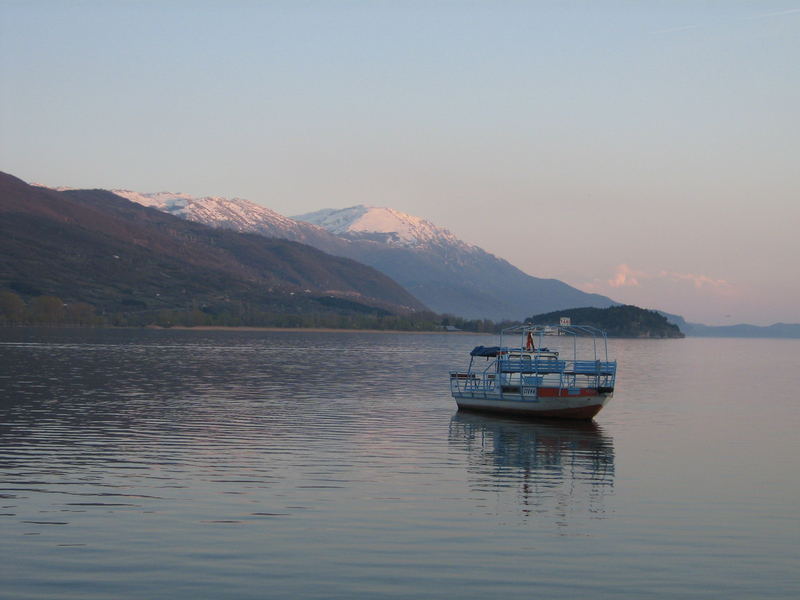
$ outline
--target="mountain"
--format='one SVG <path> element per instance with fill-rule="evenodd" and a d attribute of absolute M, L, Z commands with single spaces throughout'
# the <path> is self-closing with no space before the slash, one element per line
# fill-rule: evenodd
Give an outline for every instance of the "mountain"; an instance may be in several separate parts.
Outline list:
<path fill-rule="evenodd" d="M 712 326 L 688 322 L 681 316 L 658 311 L 672 323 L 676 324 L 689 337 L 721 337 L 754 338 L 800 338 L 800 324 L 775 323 L 769 326 L 759 326 L 747 324 L 740 324 L 724 326 Z"/>
<path fill-rule="evenodd" d="M 40 295 L 56 295 L 67 301 L 85 301 L 104 311 L 146 310 L 236 305 L 281 312 L 381 310 L 397 314 L 426 308 L 392 279 L 365 265 L 299 243 L 205 226 L 135 203 L 104 190 L 76 190 L 58 191 L 29 185 L 10 175 L 0 173 L 0 285 L 30 297 Z"/>
<path fill-rule="evenodd" d="M 166 192 L 152 193 L 141 193 L 129 190 L 115 189 L 110 192 L 129 200 L 189 220 L 220 228 L 246 233 L 258 233 L 268 237 L 286 239 L 310 245 L 327 252 L 344 256 L 348 244 L 336 236 L 331 234 L 324 229 L 288 218 L 276 212 L 247 200 L 238 198 L 229 199 L 220 197 L 194 197 L 187 194 Z"/>
<path fill-rule="evenodd" d="M 389 208 L 357 206 L 339 210 L 327 209 L 294 217 L 326 229 L 351 242 L 358 251 L 349 255 L 388 274 L 435 311 L 473 318 L 519 319 L 536 312 L 544 312 L 570 306 L 608 307 L 616 303 L 605 296 L 585 293 L 558 280 L 532 277 L 505 261 L 474 245 L 461 241 L 450 232 L 427 221 Z"/>
<path fill-rule="evenodd" d="M 436 226 L 424 219 L 406 214 L 390 208 L 369 207 L 362 205 L 342 209 L 326 209 L 293 217 L 294 219 L 316 225 L 334 234 L 350 239 L 364 239 L 383 243 L 389 246 L 422 249 L 429 249 L 435 247 L 450 247 L 465 251 L 478 250 L 476 246 L 464 243 L 447 230 Z"/>
<path fill-rule="evenodd" d="M 609 337 L 644 338 L 681 338 L 685 337 L 678 326 L 668 321 L 667 317 L 656 311 L 644 309 L 630 305 L 622 305 L 603 309 L 591 308 L 579 308 L 563 310 L 532 316 L 528 320 L 532 322 L 545 324 L 558 323 L 561 317 L 569 317 L 574 324 L 594 326 L 599 329 L 606 331 Z"/>
<path fill-rule="evenodd" d="M 180 217 L 212 226 L 301 242 L 338 256 L 348 257 L 376 268 L 393 279 L 434 311 L 470 318 L 519 319 L 534 312 L 542 312 L 569 306 L 587 306 L 606 307 L 616 303 L 603 296 L 585 293 L 557 280 L 536 278 L 524 273 L 509 263 L 455 237 L 452 233 L 425 220 L 388 208 L 356 206 L 345 209 L 326 209 L 290 219 L 248 200 L 211 197 L 195 197 L 178 193 L 144 194 L 128 190 L 112 190 L 115 194 Z"/>

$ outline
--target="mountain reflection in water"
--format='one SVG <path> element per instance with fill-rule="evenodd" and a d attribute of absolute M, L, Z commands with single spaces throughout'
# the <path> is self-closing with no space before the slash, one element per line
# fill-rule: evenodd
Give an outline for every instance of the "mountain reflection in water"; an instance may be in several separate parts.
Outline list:
<path fill-rule="evenodd" d="M 614 477 L 614 453 L 613 440 L 595 422 L 575 423 L 563 421 L 524 421 L 462 412 L 458 412 L 450 419 L 449 442 L 467 452 L 467 465 L 472 489 L 480 492 L 493 491 L 501 493 L 511 489 L 516 491 L 516 502 L 520 505 L 523 515 L 548 514 L 561 526 L 566 526 L 571 513 L 586 513 L 601 518 L 604 514 L 604 497 L 613 491 Z"/>

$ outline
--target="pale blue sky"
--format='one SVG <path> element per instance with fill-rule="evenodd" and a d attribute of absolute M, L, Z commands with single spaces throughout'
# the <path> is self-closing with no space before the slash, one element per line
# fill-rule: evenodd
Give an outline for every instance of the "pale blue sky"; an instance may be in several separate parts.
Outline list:
<path fill-rule="evenodd" d="M 683 314 L 690 320 L 712 323 L 800 321 L 800 66 L 800 1 L 634 2 L 340 2 L 0 1 L 0 168 L 28 181 L 78 187 L 100 187 L 245 197 L 288 215 L 361 203 L 388 206 L 430 219 L 537 276 L 554 277 L 623 301 Z"/>

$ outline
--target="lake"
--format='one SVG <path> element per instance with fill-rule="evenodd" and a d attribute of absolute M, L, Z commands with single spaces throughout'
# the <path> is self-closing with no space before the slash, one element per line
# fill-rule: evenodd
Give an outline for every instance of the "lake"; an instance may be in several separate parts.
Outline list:
<path fill-rule="evenodd" d="M 11 599 L 388 598 L 800 598 L 800 340 L 702 339 L 609 341 L 619 367 L 616 395 L 592 423 L 528 422 L 458 412 L 449 394 L 448 370 L 466 367 L 470 348 L 497 340 L 481 335 L 303 332 L 3 329 L 0 336 L 0 596 Z"/>

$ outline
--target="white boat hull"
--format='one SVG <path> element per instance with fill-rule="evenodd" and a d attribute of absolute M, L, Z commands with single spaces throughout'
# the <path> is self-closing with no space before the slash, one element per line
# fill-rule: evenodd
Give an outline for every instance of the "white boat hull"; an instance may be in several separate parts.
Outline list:
<path fill-rule="evenodd" d="M 591 395 L 542 397 L 524 397 L 514 394 L 504 394 L 461 391 L 452 393 L 460 409 L 465 410 L 542 417 L 564 418 L 571 419 L 592 419 L 611 398 L 612 394 L 608 393 Z"/>

